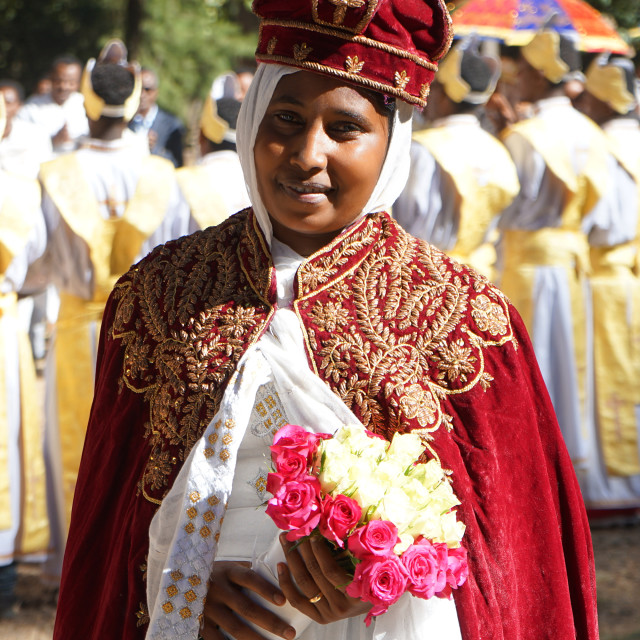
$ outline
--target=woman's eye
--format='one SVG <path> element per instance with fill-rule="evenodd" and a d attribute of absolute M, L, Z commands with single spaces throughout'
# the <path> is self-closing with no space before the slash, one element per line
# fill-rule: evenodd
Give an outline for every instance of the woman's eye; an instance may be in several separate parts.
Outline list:
<path fill-rule="evenodd" d="M 278 113 L 274 114 L 277 121 L 288 124 L 291 123 L 295 123 L 299 120 L 294 114 L 283 112 L 285 113 Z"/>
<path fill-rule="evenodd" d="M 342 123 L 337 123 L 332 126 L 332 130 L 337 134 L 342 134 L 340 135 L 349 134 L 353 134 L 361 132 L 362 128 L 358 124 L 350 122 L 340 122 Z"/>

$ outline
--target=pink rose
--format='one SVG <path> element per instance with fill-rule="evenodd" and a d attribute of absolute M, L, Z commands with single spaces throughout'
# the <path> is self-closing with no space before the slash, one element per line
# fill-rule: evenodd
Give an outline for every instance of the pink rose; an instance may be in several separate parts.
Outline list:
<path fill-rule="evenodd" d="M 329 540 L 336 543 L 340 548 L 344 548 L 344 541 L 347 537 L 349 533 L 357 524 L 362 514 L 362 510 L 359 504 L 353 499 L 343 495 L 339 495 L 333 498 L 327 494 L 322 502 L 322 513 L 319 526 L 320 533 Z"/>
<path fill-rule="evenodd" d="M 374 605 L 365 618 L 365 622 L 368 627 L 372 618 L 387 611 L 388 607 L 399 599 L 406 589 L 408 575 L 404 567 L 396 555 L 392 554 L 386 557 L 375 557 L 371 559 L 365 559 L 356 566 L 353 581 L 346 587 L 346 592 L 349 596 L 366 602 L 370 602 Z"/>
<path fill-rule="evenodd" d="M 308 462 L 307 457 L 291 449 L 283 448 L 279 448 L 278 451 L 272 451 L 272 459 L 276 467 L 277 472 L 285 476 L 288 480 L 292 480 L 302 475 L 306 475 L 308 471 Z"/>
<path fill-rule="evenodd" d="M 286 538 L 290 541 L 294 541 L 310 534 L 319 522 L 321 513 L 320 502 L 320 484 L 316 476 L 303 476 L 295 480 L 287 482 L 282 482 L 282 477 L 277 474 L 268 474 L 275 477 L 270 484 L 268 479 L 268 486 L 274 488 L 279 485 L 272 499 L 268 501 L 266 512 L 280 529 L 289 531 Z"/>
<path fill-rule="evenodd" d="M 451 590 L 461 586 L 465 582 L 469 574 L 467 555 L 467 550 L 463 547 L 459 547 L 454 549 L 448 549 L 447 557 L 446 580 L 446 587 L 440 592 L 435 594 L 439 597 L 451 597 Z"/>
<path fill-rule="evenodd" d="M 348 539 L 348 548 L 357 558 L 361 559 L 369 557 L 381 556 L 383 557 L 389 555 L 398 541 L 398 529 L 392 522 L 380 520 L 371 520 L 365 525 L 357 529 Z"/>
<path fill-rule="evenodd" d="M 301 426 L 286 424 L 277 431 L 274 437 L 273 443 L 270 448 L 272 453 L 272 458 L 275 464 L 277 456 L 286 449 L 292 450 L 306 458 L 311 463 L 319 441 L 321 439 L 318 435 L 308 431 Z"/>
<path fill-rule="evenodd" d="M 408 591 L 417 597 L 428 599 L 444 589 L 446 585 L 447 569 L 447 547 L 443 544 L 433 544 L 428 540 L 423 538 L 409 547 L 401 556 L 402 563 L 408 573 Z"/>

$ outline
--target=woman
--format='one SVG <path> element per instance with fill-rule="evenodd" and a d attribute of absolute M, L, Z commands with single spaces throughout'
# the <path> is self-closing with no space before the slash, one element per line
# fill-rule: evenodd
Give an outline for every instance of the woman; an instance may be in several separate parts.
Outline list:
<path fill-rule="evenodd" d="M 253 3 L 262 20 L 258 56 L 261 66 L 241 111 L 238 146 L 253 205 L 224 223 L 156 250 L 118 283 L 106 311 L 97 384 L 65 564 L 55 638 L 224 638 L 328 638 L 566 639 L 598 637 L 588 528 L 576 483 L 521 321 L 501 294 L 487 282 L 402 230 L 384 213 L 405 185 L 411 129 L 411 104 L 424 104 L 436 63 L 450 43 L 449 19 L 441 2 L 412 0 L 275 2 Z M 470 577 L 452 600 L 404 598 L 367 628 L 362 621 L 369 607 L 345 596 L 346 577 L 322 545 L 281 543 L 285 556 L 274 564 L 280 577 L 269 580 L 267 558 L 278 551 L 277 530 L 264 513 L 266 457 L 275 430 L 286 421 L 328 434 L 354 420 L 389 440 L 395 432 L 421 430 L 427 457 L 438 457 L 451 474 L 469 555 Z"/>

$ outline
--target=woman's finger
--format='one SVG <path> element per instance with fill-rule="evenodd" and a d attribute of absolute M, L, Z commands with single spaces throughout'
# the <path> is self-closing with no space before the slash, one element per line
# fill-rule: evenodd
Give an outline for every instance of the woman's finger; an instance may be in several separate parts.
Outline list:
<path fill-rule="evenodd" d="M 257 598 L 250 597 L 253 592 L 278 605 L 284 604 L 286 600 L 284 595 L 277 586 L 273 585 L 250 569 L 248 563 L 226 562 L 219 562 L 214 564 L 204 612 L 205 621 L 203 634 L 206 640 L 220 640 L 224 637 L 217 627 L 224 630 L 238 640 L 264 640 L 262 636 L 247 624 L 252 623 L 263 629 L 289 640 L 295 638 L 295 629 L 279 618 L 276 614 L 260 605 Z"/>
<path fill-rule="evenodd" d="M 227 574 L 231 582 L 241 587 L 251 590 L 267 600 L 279 606 L 283 605 L 287 599 L 278 587 L 261 576 L 252 570 L 249 563 L 234 563 L 234 567 Z"/>

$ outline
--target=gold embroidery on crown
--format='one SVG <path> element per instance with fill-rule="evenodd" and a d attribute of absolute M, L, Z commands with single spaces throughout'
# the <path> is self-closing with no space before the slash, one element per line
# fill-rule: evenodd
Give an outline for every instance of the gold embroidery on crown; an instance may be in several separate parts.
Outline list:
<path fill-rule="evenodd" d="M 419 95 L 421 99 L 425 101 L 427 100 L 430 93 L 430 84 L 426 83 L 422 85 L 421 86 Z"/>
<path fill-rule="evenodd" d="M 268 42 L 267 47 L 267 53 L 272 54 L 274 53 L 276 46 L 278 41 L 276 37 L 272 37 Z"/>
<path fill-rule="evenodd" d="M 332 4 L 336 6 L 333 17 L 333 23 L 336 27 L 342 25 L 348 8 L 360 8 L 365 4 L 365 0 L 327 0 Z"/>
<path fill-rule="evenodd" d="M 394 75 L 394 81 L 396 88 L 403 90 L 405 89 L 407 85 L 410 80 L 410 78 L 407 74 L 406 70 L 402 70 L 401 72 L 396 71 Z"/>
<path fill-rule="evenodd" d="M 361 62 L 357 56 L 352 57 L 348 56 L 345 61 L 345 68 L 348 73 L 356 75 L 363 69 L 364 65 L 364 61 Z"/>
<path fill-rule="evenodd" d="M 326 27 L 335 28 L 335 31 L 350 34 L 359 34 L 364 30 L 371 20 L 375 12 L 380 0 L 328 0 L 328 2 L 336 7 L 331 17 L 331 22 L 321 19 L 319 13 L 319 4 L 320 0 L 312 0 L 312 15 L 315 26 L 325 25 Z M 361 15 L 357 24 L 350 26 L 345 26 L 344 22 L 348 8 L 359 9 L 366 4 L 366 8 Z"/>
<path fill-rule="evenodd" d="M 295 44 L 293 48 L 293 52 L 294 60 L 298 62 L 304 61 L 313 50 L 308 44 L 303 42 L 302 44 Z"/>

